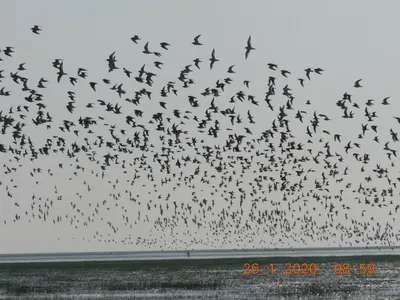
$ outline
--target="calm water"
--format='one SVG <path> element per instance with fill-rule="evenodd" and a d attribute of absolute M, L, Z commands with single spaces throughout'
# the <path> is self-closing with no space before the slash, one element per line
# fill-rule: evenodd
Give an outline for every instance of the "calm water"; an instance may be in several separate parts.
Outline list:
<path fill-rule="evenodd" d="M 230 299 L 383 299 L 400 299 L 400 256 L 392 256 L 368 257 L 317 258 L 309 257 L 301 259 L 289 258 L 267 259 L 249 258 L 245 259 L 185 260 L 153 261 L 97 262 L 29 263 L 0 264 L 0 299 Z M 296 263 L 316 263 L 316 274 L 285 274 L 287 262 Z M 344 271 L 344 263 L 349 263 L 351 270 L 349 275 L 337 275 L 334 271 L 335 262 L 342 262 L 342 271 Z M 259 274 L 244 275 L 245 263 L 258 263 Z M 361 275 L 360 264 L 364 264 L 367 274 Z M 274 264 L 274 273 L 271 273 L 270 263 Z M 368 263 L 374 263 L 374 271 L 371 264 L 368 275 Z M 340 267 L 335 270 L 340 273 Z"/>

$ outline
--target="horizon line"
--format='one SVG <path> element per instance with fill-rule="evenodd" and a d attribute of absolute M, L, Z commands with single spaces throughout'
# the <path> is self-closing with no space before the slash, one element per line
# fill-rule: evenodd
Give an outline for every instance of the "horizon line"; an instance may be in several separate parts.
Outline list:
<path fill-rule="evenodd" d="M 188 250 L 159 250 L 137 251 L 107 251 L 85 252 L 64 252 L 42 253 L 18 253 L 0 254 L 0 264 L 5 263 L 13 263 L 58 262 L 111 261 L 134 261 L 157 260 L 211 259 L 248 258 L 261 258 L 304 257 L 334 257 L 381 256 L 389 255 L 400 256 L 400 245 L 396 246 L 335 247 L 299 248 L 269 248 L 247 249 L 210 249 Z"/>

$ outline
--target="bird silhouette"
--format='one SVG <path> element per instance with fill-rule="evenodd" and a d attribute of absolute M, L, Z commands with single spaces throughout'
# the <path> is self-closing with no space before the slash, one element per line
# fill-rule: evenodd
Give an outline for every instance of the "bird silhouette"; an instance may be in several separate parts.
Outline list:
<path fill-rule="evenodd" d="M 356 81 L 354 85 L 355 88 L 359 88 L 363 86 L 360 85 L 360 83 L 362 79 L 360 79 Z"/>
<path fill-rule="evenodd" d="M 42 29 L 41 30 L 40 26 L 36 25 L 34 25 L 31 29 L 33 33 L 40 35 L 39 34 L 41 33 L 39 33 Z"/>
<path fill-rule="evenodd" d="M 211 54 L 210 63 L 210 69 L 212 69 L 215 62 L 219 61 L 220 60 L 216 59 L 215 54 L 215 50 L 214 48 Z"/>
<path fill-rule="evenodd" d="M 245 47 L 246 51 L 245 54 L 245 59 L 247 59 L 249 54 L 251 50 L 255 50 L 256 49 L 251 46 L 251 37 L 250 35 L 247 42 L 247 46 Z"/>
<path fill-rule="evenodd" d="M 194 45 L 204 45 L 199 42 L 199 39 L 201 35 L 197 35 L 194 39 L 195 40 L 191 43 Z"/>

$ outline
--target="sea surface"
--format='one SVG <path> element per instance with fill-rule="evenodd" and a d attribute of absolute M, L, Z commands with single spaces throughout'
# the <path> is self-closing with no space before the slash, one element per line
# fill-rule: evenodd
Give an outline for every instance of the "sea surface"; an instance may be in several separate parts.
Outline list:
<path fill-rule="evenodd" d="M 363 299 L 400 299 L 400 256 L 384 254 L 377 255 L 337 256 L 328 255 L 322 256 L 302 256 L 258 257 L 252 256 L 242 257 L 195 259 L 193 252 L 190 259 L 117 260 L 114 252 L 114 260 L 92 261 L 53 261 L 0 263 L 0 299 L 230 299 Z"/>

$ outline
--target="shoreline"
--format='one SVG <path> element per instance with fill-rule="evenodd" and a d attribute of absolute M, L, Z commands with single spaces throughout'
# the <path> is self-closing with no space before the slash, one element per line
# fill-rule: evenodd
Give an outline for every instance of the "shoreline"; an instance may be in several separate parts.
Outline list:
<path fill-rule="evenodd" d="M 292 259 L 323 258 L 327 259 L 336 258 L 350 258 L 375 257 L 396 257 L 400 258 L 400 246 L 382 247 L 375 246 L 373 247 L 321 248 L 292 248 L 270 249 L 231 249 L 197 250 L 140 251 L 98 252 L 82 252 L 60 253 L 50 253 L 0 254 L 0 264 L 19 263 L 52 263 L 75 262 L 108 262 L 137 261 L 141 262 L 148 261 L 172 261 L 238 259 L 252 258 L 276 260 L 279 259 Z"/>

